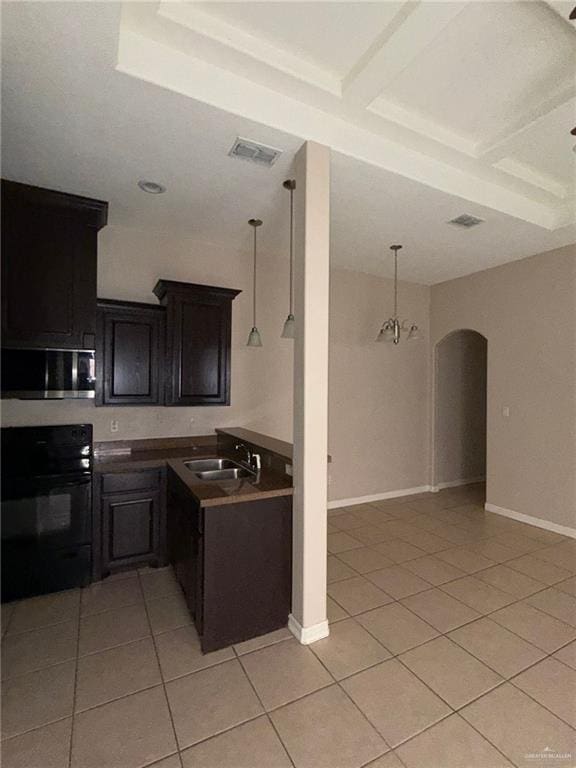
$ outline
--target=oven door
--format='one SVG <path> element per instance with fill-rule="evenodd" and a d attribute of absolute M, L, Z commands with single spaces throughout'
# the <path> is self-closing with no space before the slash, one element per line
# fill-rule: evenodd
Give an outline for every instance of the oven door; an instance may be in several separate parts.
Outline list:
<path fill-rule="evenodd" d="M 32 545 L 36 548 L 53 549 L 90 543 L 91 537 L 92 502 L 91 475 L 66 475 L 40 478 L 4 478 L 2 494 L 1 516 L 3 545 L 12 544 L 20 546 Z"/>

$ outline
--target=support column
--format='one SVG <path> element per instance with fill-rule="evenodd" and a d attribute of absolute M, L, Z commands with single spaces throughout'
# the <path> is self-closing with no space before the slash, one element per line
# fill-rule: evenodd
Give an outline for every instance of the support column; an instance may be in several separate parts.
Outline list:
<path fill-rule="evenodd" d="M 296 325 L 294 359 L 294 459 L 292 612 L 289 619 L 289 628 L 301 643 L 308 644 L 327 636 L 329 631 L 326 613 L 327 523 L 327 453 L 329 302 L 329 237 L 330 151 L 328 147 L 312 142 L 306 142 L 296 155 L 295 231 L 295 319 Z"/>

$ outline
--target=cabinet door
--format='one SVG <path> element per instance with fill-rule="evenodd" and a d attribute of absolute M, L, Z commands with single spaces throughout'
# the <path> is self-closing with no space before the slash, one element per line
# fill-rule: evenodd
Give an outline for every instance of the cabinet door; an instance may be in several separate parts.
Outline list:
<path fill-rule="evenodd" d="M 164 325 L 164 308 L 143 304 L 100 301 L 98 307 L 97 372 L 97 405 L 157 405 L 161 403 L 162 393 L 161 380 Z"/>
<path fill-rule="evenodd" d="M 2 186 L 2 312 L 3 342 L 6 347 L 26 348 L 37 347 L 70 348 L 74 349 L 95 348 L 96 298 L 97 226 L 93 220 L 93 210 L 88 216 L 82 206 L 84 199 L 3 181 Z"/>
<path fill-rule="evenodd" d="M 167 308 L 167 366 L 168 374 L 165 387 L 165 404 L 174 406 L 229 405 L 230 401 L 231 318 L 232 301 L 239 291 L 160 280 L 155 289 L 156 294 Z"/>
<path fill-rule="evenodd" d="M 128 565 L 144 562 L 148 562 L 156 556 L 159 546 L 160 496 L 157 490 L 146 494 L 142 492 L 129 494 L 121 494 L 103 497 L 102 511 L 103 571 L 113 571 Z"/>
<path fill-rule="evenodd" d="M 231 303 L 181 299 L 175 309 L 174 325 L 173 382 L 168 393 L 170 405 L 216 405 L 229 404 L 230 318 Z"/>

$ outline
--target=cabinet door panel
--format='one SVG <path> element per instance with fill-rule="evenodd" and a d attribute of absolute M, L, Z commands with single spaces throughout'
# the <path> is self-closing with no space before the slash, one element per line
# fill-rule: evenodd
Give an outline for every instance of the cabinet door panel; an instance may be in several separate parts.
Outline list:
<path fill-rule="evenodd" d="M 230 405 L 231 316 L 233 299 L 240 291 L 231 289 L 184 283 L 174 281 L 160 280 L 153 291 L 167 309 L 166 328 L 166 361 L 165 404 L 173 406 L 210 405 Z"/>
<path fill-rule="evenodd" d="M 196 303 L 182 303 L 181 339 L 182 351 L 181 360 L 180 397 L 185 399 L 194 398 L 214 399 L 220 401 L 225 393 L 221 390 L 225 383 L 222 378 L 226 342 L 226 338 L 221 306 Z"/>
<path fill-rule="evenodd" d="M 97 344 L 97 405 L 156 405 L 161 403 L 162 394 L 161 379 L 165 312 L 163 308 L 145 304 L 100 300 L 98 305 L 99 329 Z"/>
<path fill-rule="evenodd" d="M 111 559 L 115 560 L 145 554 L 152 550 L 153 499 L 146 499 L 127 502 L 119 502 L 110 504 L 111 522 L 110 538 L 111 544 Z"/>
<path fill-rule="evenodd" d="M 147 496 L 140 494 L 125 494 L 103 498 L 103 549 L 104 571 L 134 563 L 149 561 L 157 550 L 159 529 L 159 493 L 155 492 Z"/>
<path fill-rule="evenodd" d="M 151 396 L 152 372 L 151 368 L 152 348 L 152 330 L 149 324 L 112 320 L 111 332 L 113 337 L 114 354 L 111 381 L 111 396 L 116 397 L 130 396 L 141 397 L 147 397 Z"/>

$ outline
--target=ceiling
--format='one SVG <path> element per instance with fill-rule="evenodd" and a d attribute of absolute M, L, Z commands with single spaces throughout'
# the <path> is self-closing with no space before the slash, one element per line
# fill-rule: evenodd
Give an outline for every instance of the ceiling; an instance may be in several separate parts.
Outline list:
<path fill-rule="evenodd" d="M 263 246 L 276 249 L 285 246 L 287 199 L 280 183 L 290 174 L 293 157 L 304 139 L 314 139 L 332 146 L 331 259 L 338 266 L 380 274 L 391 274 L 385 247 L 394 240 L 406 244 L 400 276 L 421 283 L 435 283 L 576 241 L 574 138 L 568 134 L 574 124 L 576 31 L 565 18 L 573 6 L 560 0 L 548 5 L 540 2 L 222 3 L 6 3 L 3 8 L 3 176 L 111 201 L 110 222 L 129 226 L 179 231 L 207 241 L 245 248 L 250 236 L 245 222 L 252 216 L 264 218 Z M 227 157 L 235 136 L 243 136 L 284 150 L 274 167 L 264 168 Z M 460 230 L 445 223 L 461 213 L 473 214 L 486 222 L 473 230 Z M 142 177 L 159 181 L 169 188 L 163 196 L 145 195 L 135 184 Z"/>

